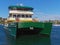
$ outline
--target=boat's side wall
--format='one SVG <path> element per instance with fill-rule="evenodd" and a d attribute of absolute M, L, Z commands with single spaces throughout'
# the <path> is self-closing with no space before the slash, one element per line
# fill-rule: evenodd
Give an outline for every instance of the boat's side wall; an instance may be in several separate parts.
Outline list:
<path fill-rule="evenodd" d="M 44 29 L 39 33 L 43 34 L 47 34 L 50 35 L 52 26 L 52 23 L 47 22 L 49 23 L 37 22 L 21 22 L 19 23 L 18 24 L 18 28 L 30 28 L 31 27 L 40 28 Z"/>
<path fill-rule="evenodd" d="M 39 28 L 43 28 L 43 23 L 41 22 L 19 22 L 18 24 L 18 28 L 28 28 L 32 27 Z"/>
<path fill-rule="evenodd" d="M 11 23 L 8 27 L 8 28 L 10 35 L 11 35 L 15 37 L 16 37 L 17 25 L 18 24 L 11 25 Z M 12 22 L 12 24 L 13 24 L 13 23 Z"/>
<path fill-rule="evenodd" d="M 8 26 L 10 33 L 12 36 L 16 36 L 17 30 L 17 29 L 22 28 L 29 28 L 30 30 L 30 27 L 37 28 L 42 28 L 42 31 L 41 29 L 40 34 L 46 34 L 50 35 L 52 24 L 50 23 L 37 22 L 20 22 L 15 24 L 13 23 Z"/>
<path fill-rule="evenodd" d="M 11 27 L 10 30 L 11 30 L 10 33 L 12 36 L 16 36 L 16 28 L 14 27 L 15 28 Z"/>
<path fill-rule="evenodd" d="M 44 23 L 44 27 L 43 30 L 39 33 L 43 34 L 47 34 L 50 35 L 52 27 L 52 23 Z"/>

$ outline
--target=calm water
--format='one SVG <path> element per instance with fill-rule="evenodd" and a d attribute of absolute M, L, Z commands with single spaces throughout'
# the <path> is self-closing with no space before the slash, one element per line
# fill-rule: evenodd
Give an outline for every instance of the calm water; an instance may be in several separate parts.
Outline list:
<path fill-rule="evenodd" d="M 6 32 L 5 34 L 3 27 L 5 26 L 0 25 L 0 45 L 8 45 L 7 41 L 8 42 L 6 35 Z"/>
<path fill-rule="evenodd" d="M 29 36 L 27 37 L 28 36 L 20 37 L 20 39 L 17 39 L 21 41 L 21 42 L 17 42 L 21 44 L 16 44 L 19 45 L 23 45 L 22 42 L 23 42 L 28 43 L 25 45 L 28 45 L 30 42 L 30 45 L 45 45 L 49 45 L 49 40 L 45 40 L 50 38 L 41 38 L 37 35 L 33 35 L 35 36 L 30 36 L 30 39 Z M 58 27 L 52 27 L 51 38 L 50 36 L 51 41 L 51 45 L 60 45 L 60 26 L 56 26 Z M 7 37 L 4 29 L 3 27 L 5 26 L 0 25 L 0 45 L 10 45 L 8 39 L 7 41 Z M 43 40 L 45 41 L 40 41 Z M 26 41 L 24 41 L 25 39 Z M 26 40 L 26 39 L 27 39 L 28 40 Z M 47 42 L 46 43 L 46 41 L 47 41 Z M 33 44 L 32 43 L 33 41 Z M 46 44 L 44 44 L 44 43 L 45 43 Z"/>
<path fill-rule="evenodd" d="M 60 45 L 60 26 L 56 26 L 52 28 L 51 37 L 51 41 L 52 45 Z"/>

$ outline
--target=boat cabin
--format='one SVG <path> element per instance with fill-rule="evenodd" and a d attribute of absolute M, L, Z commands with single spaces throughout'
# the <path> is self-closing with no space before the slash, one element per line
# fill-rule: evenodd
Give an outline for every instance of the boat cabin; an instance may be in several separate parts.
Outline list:
<path fill-rule="evenodd" d="M 32 7 L 22 6 L 18 5 L 20 6 L 9 6 L 9 15 L 7 21 L 10 22 L 27 22 L 25 21 L 31 22 L 35 20 L 33 18 L 32 20 L 33 12 L 33 8 Z"/>

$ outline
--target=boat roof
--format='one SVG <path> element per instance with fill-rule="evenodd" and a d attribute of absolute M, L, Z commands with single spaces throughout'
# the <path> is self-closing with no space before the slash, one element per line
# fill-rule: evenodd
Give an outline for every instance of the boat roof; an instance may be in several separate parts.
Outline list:
<path fill-rule="evenodd" d="M 9 9 L 17 8 L 17 9 L 21 8 L 26 9 L 34 9 L 32 7 L 24 6 L 9 6 Z"/>

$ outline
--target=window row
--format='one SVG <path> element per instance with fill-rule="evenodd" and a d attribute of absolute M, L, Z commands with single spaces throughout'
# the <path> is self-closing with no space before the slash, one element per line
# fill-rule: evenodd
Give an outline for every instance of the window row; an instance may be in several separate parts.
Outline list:
<path fill-rule="evenodd" d="M 31 18 L 32 16 L 33 15 L 29 15 L 25 14 L 27 15 L 21 14 L 16 14 L 18 15 L 14 14 L 9 14 L 9 17 L 16 17 L 14 18 L 18 17 L 17 18 L 23 17 L 21 18 Z"/>

